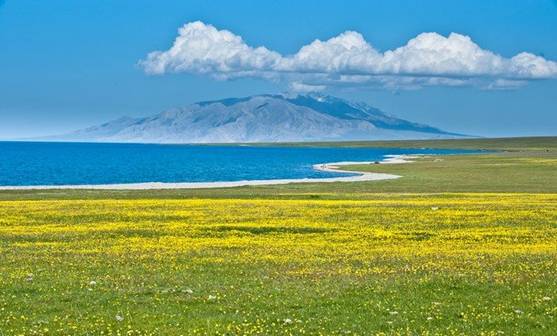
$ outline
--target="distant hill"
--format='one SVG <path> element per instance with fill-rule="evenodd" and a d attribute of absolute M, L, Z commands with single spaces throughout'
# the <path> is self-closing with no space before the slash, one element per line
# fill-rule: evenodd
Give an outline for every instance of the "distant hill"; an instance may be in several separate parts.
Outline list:
<path fill-rule="evenodd" d="M 224 143 L 247 142 L 279 142 L 345 140 L 378 140 L 413 139 L 458 138 L 464 135 L 447 132 L 431 126 L 416 123 L 394 117 L 366 104 L 354 103 L 334 97 L 321 95 L 299 95 L 290 97 L 281 95 L 260 95 L 242 98 L 232 98 L 215 101 L 200 102 L 181 108 L 172 109 L 153 116 L 142 118 L 125 117 L 106 123 L 63 135 L 42 138 L 42 140 L 69 141 L 169 143 Z"/>

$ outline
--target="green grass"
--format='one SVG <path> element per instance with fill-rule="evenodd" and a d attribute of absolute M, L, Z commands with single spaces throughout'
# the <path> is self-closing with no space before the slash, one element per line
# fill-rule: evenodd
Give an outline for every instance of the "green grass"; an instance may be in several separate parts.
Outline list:
<path fill-rule="evenodd" d="M 403 140 L 381 141 L 354 141 L 332 142 L 313 142 L 270 144 L 272 143 L 255 144 L 258 145 L 292 146 L 335 147 L 356 147 L 379 148 L 391 147 L 392 148 L 427 148 L 466 149 L 479 149 L 500 150 L 521 151 L 525 150 L 532 151 L 536 151 L 553 150 L 557 149 L 557 137 L 517 137 L 513 138 L 483 138 L 461 139 L 425 140 Z"/>
<path fill-rule="evenodd" d="M 379 181 L 374 187 L 377 192 L 488 192 L 548 192 L 553 193 L 557 192 L 557 152 L 506 152 L 494 154 L 454 156 L 428 156 L 416 159 L 414 163 L 408 164 L 386 165 L 358 165 L 347 167 L 348 170 L 396 174 L 403 177 L 394 181 Z"/>

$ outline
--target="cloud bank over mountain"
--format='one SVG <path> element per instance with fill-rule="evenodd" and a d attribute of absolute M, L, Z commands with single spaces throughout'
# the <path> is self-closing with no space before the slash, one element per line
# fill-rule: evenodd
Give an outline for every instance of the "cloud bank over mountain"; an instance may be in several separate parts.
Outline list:
<path fill-rule="evenodd" d="M 359 32 L 347 31 L 325 41 L 316 40 L 302 47 L 294 55 L 284 55 L 262 46 L 256 47 L 249 46 L 241 37 L 227 30 L 220 30 L 211 25 L 198 21 L 185 24 L 180 29 L 173 45 L 168 50 L 151 52 L 139 63 L 146 73 L 156 75 L 171 73 L 181 73 L 206 74 L 222 80 L 243 77 L 255 77 L 288 82 L 293 90 L 308 91 L 318 91 L 330 86 L 374 86 L 392 88 L 417 88 L 427 86 L 476 86 L 493 89 L 502 88 L 515 88 L 534 80 L 557 78 L 557 63 L 527 52 L 522 52 L 510 58 L 506 58 L 478 46 L 469 36 L 453 33 L 446 37 L 434 32 L 422 33 L 399 48 L 382 52 L 376 49 Z"/>

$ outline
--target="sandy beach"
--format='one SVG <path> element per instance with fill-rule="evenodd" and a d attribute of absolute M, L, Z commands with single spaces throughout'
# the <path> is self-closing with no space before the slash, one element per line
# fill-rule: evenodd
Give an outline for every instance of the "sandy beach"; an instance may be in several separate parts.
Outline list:
<path fill-rule="evenodd" d="M 0 190 L 41 190 L 64 189 L 83 189 L 106 190 L 144 190 L 167 189 L 195 189 L 218 188 L 226 188 L 246 186 L 275 185 L 298 183 L 321 183 L 344 182 L 353 182 L 386 180 L 399 178 L 402 176 L 389 174 L 351 171 L 343 170 L 339 167 L 350 165 L 367 164 L 399 164 L 412 162 L 412 159 L 417 158 L 417 155 L 386 155 L 382 161 L 372 161 L 356 162 L 348 161 L 318 164 L 313 166 L 314 169 L 322 171 L 351 174 L 349 176 L 322 178 L 284 179 L 250 180 L 236 181 L 208 182 L 181 182 L 171 183 L 155 182 L 112 184 L 78 185 L 47 185 L 25 186 L 0 186 Z"/>

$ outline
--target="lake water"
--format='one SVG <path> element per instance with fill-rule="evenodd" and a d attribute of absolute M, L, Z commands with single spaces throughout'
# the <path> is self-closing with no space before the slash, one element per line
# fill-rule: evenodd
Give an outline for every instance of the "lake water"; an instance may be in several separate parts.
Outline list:
<path fill-rule="evenodd" d="M 230 146 L 176 145 L 137 144 L 15 142 L 0 142 L 0 186 L 105 184 L 152 182 L 204 182 L 279 179 L 316 178 L 347 176 L 345 174 L 317 171 L 312 168 L 313 164 L 343 161 L 379 161 L 389 154 L 454 154 L 471 152 L 460 150 L 419 149 L 381 148 L 333 148 Z"/>

